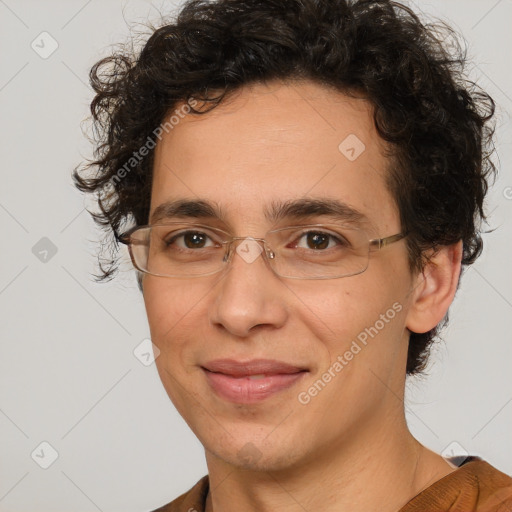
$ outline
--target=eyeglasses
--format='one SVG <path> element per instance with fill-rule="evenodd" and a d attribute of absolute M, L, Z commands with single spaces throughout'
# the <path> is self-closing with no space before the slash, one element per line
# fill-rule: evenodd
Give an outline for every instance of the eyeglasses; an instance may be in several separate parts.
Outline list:
<path fill-rule="evenodd" d="M 320 224 L 293 226 L 274 229 L 266 233 L 265 238 L 234 237 L 224 230 L 211 226 L 181 222 L 135 227 L 117 237 L 118 241 L 128 246 L 132 263 L 139 271 L 156 276 L 179 278 L 192 278 L 211 275 L 220 272 L 228 266 L 233 256 L 233 243 L 237 242 L 236 252 L 248 263 L 253 263 L 263 252 L 267 263 L 278 276 L 295 279 L 332 279 L 351 276 L 364 272 L 368 268 L 370 253 L 405 238 L 406 234 L 402 233 L 378 239 L 369 239 L 365 231 L 349 226 L 337 224 Z"/>

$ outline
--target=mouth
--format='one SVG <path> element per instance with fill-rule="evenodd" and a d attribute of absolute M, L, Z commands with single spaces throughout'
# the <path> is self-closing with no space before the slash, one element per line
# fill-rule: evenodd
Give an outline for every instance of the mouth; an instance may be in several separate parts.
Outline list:
<path fill-rule="evenodd" d="M 255 360 L 244 362 L 224 359 L 213 361 L 204 365 L 202 369 L 211 388 L 218 396 L 228 401 L 241 404 L 249 404 L 261 402 L 295 385 L 303 379 L 308 370 L 304 368 L 273 360 Z"/>

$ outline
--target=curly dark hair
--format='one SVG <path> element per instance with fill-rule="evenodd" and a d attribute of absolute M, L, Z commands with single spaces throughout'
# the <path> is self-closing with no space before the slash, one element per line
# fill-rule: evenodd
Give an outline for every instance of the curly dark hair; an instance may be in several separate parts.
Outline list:
<path fill-rule="evenodd" d="M 146 158 L 134 160 L 134 156 L 175 107 L 198 97 L 208 109 L 191 109 L 193 114 L 205 114 L 236 90 L 252 82 L 307 80 L 367 99 L 373 105 L 376 130 L 388 144 L 394 165 L 389 170 L 387 184 L 398 206 L 402 227 L 408 234 L 407 243 L 411 272 L 424 269 L 426 250 L 463 241 L 463 265 L 472 264 L 482 251 L 481 224 L 485 220 L 484 199 L 490 178 L 496 173 L 492 155 L 495 105 L 491 97 L 465 76 L 466 50 L 456 33 L 443 22 L 423 23 L 408 7 L 388 0 L 188 0 L 174 18 L 155 28 L 140 52 L 122 47 L 92 66 L 89 79 L 96 94 L 90 106 L 95 136 L 95 159 L 74 170 L 73 177 L 80 191 L 96 194 L 99 211 L 91 215 L 105 229 L 111 255 L 100 264 L 99 280 L 112 278 L 118 268 L 116 235 L 126 223 L 148 223 L 154 151 L 149 150 Z M 406 371 L 408 375 L 424 373 L 431 345 L 445 321 L 427 333 L 411 333 Z M 97 169 L 93 176 L 85 172 L 91 168 Z M 116 178 L 124 167 L 123 179 Z"/>

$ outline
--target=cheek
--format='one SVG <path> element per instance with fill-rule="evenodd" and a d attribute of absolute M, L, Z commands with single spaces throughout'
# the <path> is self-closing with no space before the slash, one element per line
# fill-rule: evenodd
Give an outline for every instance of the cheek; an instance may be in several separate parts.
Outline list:
<path fill-rule="evenodd" d="M 200 320 L 205 317 L 201 313 L 201 308 L 204 308 L 204 301 L 208 299 L 211 288 L 199 285 L 190 280 L 173 281 L 157 277 L 149 276 L 144 284 L 144 301 L 153 343 L 164 353 L 181 351 L 181 348 L 191 334 L 197 336 L 201 334 L 197 331 L 204 329 Z M 161 361 L 167 361 L 163 357 Z"/>
<path fill-rule="evenodd" d="M 355 276 L 350 278 L 322 282 L 306 282 L 300 284 L 295 290 L 295 294 L 298 298 L 297 307 L 302 310 L 301 316 L 313 322 L 323 326 L 326 331 L 338 334 L 351 330 L 364 323 L 367 318 L 372 318 L 379 309 L 382 299 L 375 292 L 370 282 L 361 276 Z"/>
<path fill-rule="evenodd" d="M 188 313 L 193 313 L 194 308 L 198 306 L 208 293 L 211 288 L 198 283 L 193 280 L 181 280 L 158 277 L 147 275 L 144 282 L 144 291 L 143 293 L 146 311 L 152 329 L 159 330 L 174 324 Z"/>
<path fill-rule="evenodd" d="M 191 281 L 173 281 L 158 277 L 148 276 L 144 284 L 144 299 L 151 335 L 151 340 L 160 351 L 155 363 L 162 382 L 171 400 L 183 416 L 186 411 L 190 390 L 184 392 L 184 384 L 197 369 L 193 351 L 190 350 L 191 346 L 190 339 L 206 339 L 204 319 L 204 312 L 200 311 L 204 306 L 202 301 L 207 299 L 209 289 L 198 285 Z"/>
<path fill-rule="evenodd" d="M 387 279 L 378 281 L 368 273 L 337 281 L 326 281 L 319 286 L 320 282 L 304 283 L 294 291 L 298 299 L 296 313 L 314 337 L 322 341 L 329 354 L 330 361 L 349 347 L 354 340 L 369 341 L 375 339 L 382 340 L 381 345 L 399 344 L 402 337 L 405 321 L 406 304 L 404 299 L 406 291 L 391 283 L 397 277 L 390 273 Z"/>

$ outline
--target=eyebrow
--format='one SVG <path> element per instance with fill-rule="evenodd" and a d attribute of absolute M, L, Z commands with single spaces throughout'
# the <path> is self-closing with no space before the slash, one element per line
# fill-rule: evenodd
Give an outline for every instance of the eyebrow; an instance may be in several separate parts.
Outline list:
<path fill-rule="evenodd" d="M 275 223 L 281 220 L 303 220 L 318 216 L 328 216 L 334 220 L 354 224 L 361 224 L 369 220 L 364 214 L 350 206 L 338 200 L 329 198 L 302 198 L 288 201 L 273 201 L 264 210 L 264 215 L 267 221 Z M 149 220 L 152 224 L 177 217 L 182 218 L 215 219 L 224 220 L 222 210 L 217 204 L 205 200 L 185 199 L 166 201 L 156 207 Z"/>

